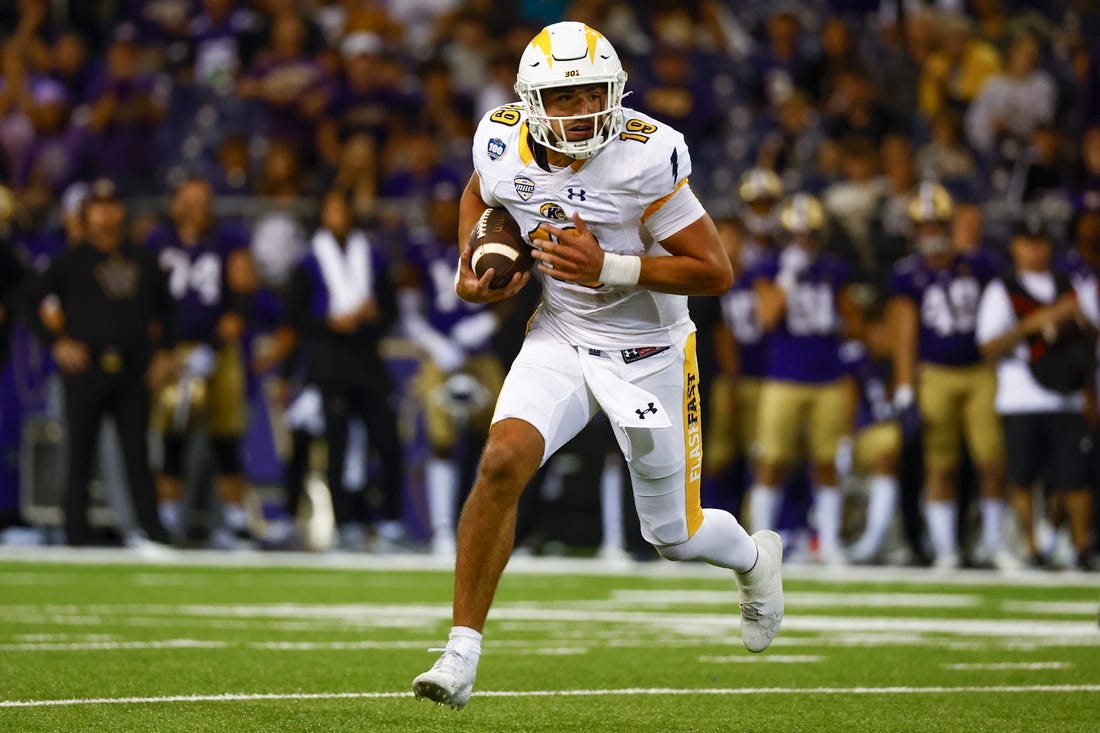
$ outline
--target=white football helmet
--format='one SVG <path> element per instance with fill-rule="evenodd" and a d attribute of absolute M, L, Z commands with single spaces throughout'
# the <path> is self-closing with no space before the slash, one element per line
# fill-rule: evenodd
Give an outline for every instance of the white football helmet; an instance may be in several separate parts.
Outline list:
<path fill-rule="evenodd" d="M 549 25 L 533 38 L 521 56 L 515 88 L 527 111 L 529 131 L 537 143 L 577 159 L 589 158 L 616 137 L 622 129 L 624 121 L 621 106 L 627 75 L 614 48 L 602 34 L 583 23 L 568 21 Z M 542 97 L 544 90 L 566 86 L 594 85 L 605 84 L 607 91 L 607 108 L 597 113 L 567 117 L 552 117 L 547 114 Z M 595 131 L 591 138 L 578 141 L 569 141 L 554 131 L 551 123 L 557 120 L 561 126 L 571 120 L 593 117 Z"/>

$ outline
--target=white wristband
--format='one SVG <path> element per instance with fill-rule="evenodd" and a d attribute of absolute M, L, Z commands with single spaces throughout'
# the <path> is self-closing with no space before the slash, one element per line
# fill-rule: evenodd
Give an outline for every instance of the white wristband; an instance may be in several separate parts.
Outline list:
<path fill-rule="evenodd" d="M 618 286 L 626 285 L 633 286 L 637 284 L 640 276 L 641 264 L 641 256 L 622 255 L 604 251 L 604 260 L 599 278 L 599 282 L 605 285 Z"/>

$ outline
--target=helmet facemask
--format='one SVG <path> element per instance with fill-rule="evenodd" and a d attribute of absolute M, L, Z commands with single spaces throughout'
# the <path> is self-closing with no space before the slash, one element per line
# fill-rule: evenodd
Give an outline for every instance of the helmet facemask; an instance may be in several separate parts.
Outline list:
<path fill-rule="evenodd" d="M 589 158 L 619 135 L 624 125 L 624 115 L 621 107 L 627 76 L 612 45 L 598 32 L 582 23 L 562 22 L 547 27 L 531 41 L 520 60 L 515 89 L 525 106 L 529 132 L 538 144 L 575 159 Z M 552 116 L 547 113 L 546 96 L 563 88 L 585 88 L 602 85 L 606 96 L 604 108 L 598 112 L 567 116 Z M 570 125 L 580 120 L 592 120 L 593 134 L 582 140 L 569 141 L 565 130 Z"/>
<path fill-rule="evenodd" d="M 517 81 L 516 89 L 528 110 L 528 128 L 535 141 L 541 145 L 576 159 L 587 159 L 614 139 L 623 130 L 624 120 L 621 104 L 626 77 L 626 72 L 620 72 L 618 78 L 607 80 L 584 79 L 575 84 L 538 87 L 529 87 Z M 586 87 L 601 83 L 605 87 L 607 103 L 604 109 L 595 113 L 567 116 L 552 116 L 547 113 L 543 96 L 563 87 Z M 565 135 L 566 128 L 575 121 L 591 119 L 594 124 L 593 135 L 587 139 L 570 141 Z M 558 134 L 555 127 L 561 130 L 563 134 Z"/>

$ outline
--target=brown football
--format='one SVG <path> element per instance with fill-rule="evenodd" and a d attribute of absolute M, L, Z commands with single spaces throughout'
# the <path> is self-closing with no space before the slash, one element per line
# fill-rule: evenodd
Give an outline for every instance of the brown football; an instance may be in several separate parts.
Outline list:
<path fill-rule="evenodd" d="M 471 248 L 471 268 L 480 279 L 491 267 L 495 272 L 490 284 L 491 288 L 503 288 L 509 283 L 515 273 L 529 270 L 535 261 L 531 254 L 531 248 L 524 239 L 518 223 L 503 207 L 487 208 L 478 220 L 470 235 L 469 244 Z"/>

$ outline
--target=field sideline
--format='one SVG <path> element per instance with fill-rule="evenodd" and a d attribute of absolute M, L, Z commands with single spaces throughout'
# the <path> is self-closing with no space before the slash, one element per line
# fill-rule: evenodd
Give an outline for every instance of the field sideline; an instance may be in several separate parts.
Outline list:
<path fill-rule="evenodd" d="M 489 625 L 475 696 L 460 713 L 412 699 L 410 678 L 430 665 L 450 626 L 451 578 L 448 565 L 424 556 L 331 555 L 187 552 L 146 559 L 127 551 L 3 548 L 0 559 L 0 731 L 735 731 L 1082 731 L 1100 719 L 1100 577 L 1086 574 L 1025 572 L 1009 575 L 967 570 L 945 575 L 915 569 L 787 567 L 788 614 L 777 642 L 763 655 L 751 655 L 740 646 L 735 590 L 727 573 L 704 565 L 664 563 L 615 564 L 583 559 L 515 558 L 505 575 Z"/>

